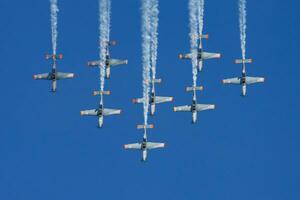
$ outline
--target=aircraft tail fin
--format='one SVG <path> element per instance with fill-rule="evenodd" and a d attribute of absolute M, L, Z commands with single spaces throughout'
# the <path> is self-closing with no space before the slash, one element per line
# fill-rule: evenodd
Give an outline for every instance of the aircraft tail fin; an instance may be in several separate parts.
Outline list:
<path fill-rule="evenodd" d="M 98 90 L 100 91 L 94 91 L 93 94 L 94 96 L 101 95 L 110 95 L 111 93 L 111 91 L 104 91 Z"/>
<path fill-rule="evenodd" d="M 55 54 L 57 55 L 51 54 L 45 54 L 45 59 L 48 59 L 46 60 L 51 59 L 61 59 L 59 60 L 63 59 L 63 54 Z"/>
<path fill-rule="evenodd" d="M 248 63 L 252 63 L 252 59 L 236 59 L 235 62 L 235 64 L 239 64 Z"/>
<path fill-rule="evenodd" d="M 152 124 L 148 124 L 146 125 L 137 125 L 137 129 L 153 129 L 154 127 L 154 125 Z"/>
<path fill-rule="evenodd" d="M 198 86 L 194 87 L 186 87 L 186 92 L 191 92 L 195 90 L 202 91 L 203 90 L 203 86 Z"/>

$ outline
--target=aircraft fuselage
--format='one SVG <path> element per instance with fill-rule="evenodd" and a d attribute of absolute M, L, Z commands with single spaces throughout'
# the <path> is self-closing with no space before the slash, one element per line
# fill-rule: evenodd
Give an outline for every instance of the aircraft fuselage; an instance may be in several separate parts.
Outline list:
<path fill-rule="evenodd" d="M 150 109 L 150 114 L 153 115 L 154 115 L 156 108 L 155 96 L 155 92 L 152 91 L 150 97 L 149 101 L 151 110 Z"/>
<path fill-rule="evenodd" d="M 241 96 L 246 96 L 246 74 L 244 70 L 243 70 L 241 79 L 242 91 Z"/>
<path fill-rule="evenodd" d="M 100 104 L 98 110 L 97 109 L 98 123 L 98 127 L 102 127 L 103 125 L 104 120 L 103 111 L 103 106 L 104 105 Z"/>
<path fill-rule="evenodd" d="M 197 119 L 197 111 L 196 107 L 197 103 L 195 99 L 194 101 L 193 99 L 191 107 L 192 117 L 192 122 L 193 124 L 196 123 Z"/>
<path fill-rule="evenodd" d="M 144 137 L 141 145 L 142 154 L 142 158 L 141 160 L 142 162 L 146 161 L 147 157 L 147 139 L 145 138 Z"/>

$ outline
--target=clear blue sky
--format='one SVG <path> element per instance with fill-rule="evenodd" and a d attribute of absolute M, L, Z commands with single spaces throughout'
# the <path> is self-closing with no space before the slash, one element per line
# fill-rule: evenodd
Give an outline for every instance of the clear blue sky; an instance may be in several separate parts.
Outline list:
<path fill-rule="evenodd" d="M 98 58 L 98 1 L 59 1 L 59 21 L 58 52 L 64 54 L 65 59 L 57 64 L 61 71 L 77 73 L 76 80 L 59 81 L 57 94 L 49 93 L 51 83 L 31 80 L 33 74 L 50 70 L 50 64 L 44 58 L 44 54 L 51 51 L 49 1 L 32 0 L 24 1 L 0 0 L 0 25 L 1 89 L 0 164 L 0 200 L 61 200 L 138 199 L 151 200 L 155 199 L 190 200 L 300 200 L 299 119 L 299 79 L 300 69 L 298 61 L 299 53 L 299 1 L 264 0 L 248 2 L 247 55 L 255 61 L 248 67 L 249 75 L 266 76 L 266 84 L 249 86 L 247 98 L 240 97 L 240 86 L 222 86 L 220 79 L 240 75 L 240 66 L 233 64 L 234 59 L 241 56 L 239 36 L 237 0 L 228 1 L 206 0 L 204 33 L 210 33 L 210 39 L 204 43 L 205 49 L 222 53 L 222 59 L 207 61 L 200 80 L 205 89 L 198 97 L 200 103 L 216 103 L 216 110 L 200 113 L 198 123 L 192 126 L 190 113 L 173 113 L 172 106 L 190 103 L 192 97 L 183 89 L 192 83 L 191 64 L 177 59 L 178 54 L 189 50 L 187 0 L 161 0 L 160 6 L 158 76 L 163 77 L 163 84 L 158 87 L 158 94 L 175 96 L 175 103 L 159 105 L 156 116 L 150 119 L 157 127 L 149 133 L 150 140 L 168 143 L 166 149 L 150 152 L 148 163 L 140 164 L 140 151 L 123 151 L 123 144 L 140 140 L 143 134 L 135 129 L 135 125 L 142 122 L 142 106 L 132 105 L 131 99 L 142 95 L 140 16 L 140 0 L 112 0 L 112 26 L 111 37 L 119 42 L 118 46 L 112 48 L 112 56 L 119 58 L 129 58 L 129 64 L 112 70 L 112 77 L 105 87 L 113 92 L 105 100 L 108 107 L 123 108 L 123 116 L 107 117 L 103 129 L 96 129 L 97 118 L 80 118 L 79 110 L 97 106 L 98 99 L 92 96 L 92 91 L 98 87 L 98 71 L 85 67 L 88 60 Z"/>

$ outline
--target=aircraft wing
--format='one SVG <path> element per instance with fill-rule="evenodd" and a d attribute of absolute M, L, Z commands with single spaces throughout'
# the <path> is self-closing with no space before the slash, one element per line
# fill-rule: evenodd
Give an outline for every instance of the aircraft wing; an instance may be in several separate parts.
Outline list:
<path fill-rule="evenodd" d="M 117 115 L 121 114 L 121 110 L 119 109 L 114 109 L 104 108 L 103 110 L 103 114 L 104 116 L 113 115 Z"/>
<path fill-rule="evenodd" d="M 197 103 L 196 108 L 197 111 L 201 111 L 215 109 L 215 105 L 209 104 L 198 104 Z"/>
<path fill-rule="evenodd" d="M 155 96 L 155 103 L 159 104 L 160 103 L 170 102 L 173 101 L 173 97 L 167 97 Z"/>
<path fill-rule="evenodd" d="M 85 116 L 97 116 L 97 110 L 96 109 L 92 109 L 90 110 L 86 110 L 80 111 L 80 115 Z"/>
<path fill-rule="evenodd" d="M 33 75 L 33 79 L 38 80 L 49 80 L 48 76 L 49 78 L 49 73 L 42 73 L 44 74 L 39 74 Z"/>
<path fill-rule="evenodd" d="M 74 78 L 75 74 L 74 76 L 74 73 L 69 73 L 57 72 L 56 80 L 57 78 L 57 80 L 66 79 Z"/>
<path fill-rule="evenodd" d="M 138 99 L 133 99 L 132 102 L 135 103 L 143 103 L 144 102 L 144 98 L 136 98 Z"/>
<path fill-rule="evenodd" d="M 191 59 L 192 57 L 192 53 L 187 53 L 189 54 L 179 54 L 179 58 L 182 59 Z"/>
<path fill-rule="evenodd" d="M 165 144 L 163 143 L 157 143 L 151 142 L 147 142 L 147 149 L 152 150 L 150 149 L 163 148 L 165 147 Z"/>
<path fill-rule="evenodd" d="M 203 59 L 207 59 L 220 58 L 221 56 L 221 54 L 219 53 L 214 53 L 202 52 L 202 57 Z"/>
<path fill-rule="evenodd" d="M 174 111 L 177 112 L 187 112 L 191 111 L 191 106 L 186 105 L 184 106 L 180 106 L 174 107 Z"/>
<path fill-rule="evenodd" d="M 222 81 L 223 84 L 241 84 L 241 82 L 240 78 L 236 77 L 238 78 L 234 78 L 224 79 Z"/>
<path fill-rule="evenodd" d="M 124 149 L 141 149 L 141 144 L 139 143 L 134 143 L 132 144 L 126 144 L 124 145 Z"/>
<path fill-rule="evenodd" d="M 88 66 L 94 67 L 95 66 L 99 66 L 100 62 L 98 60 L 96 61 L 90 61 L 88 62 Z"/>
<path fill-rule="evenodd" d="M 124 60 L 114 59 L 110 59 L 109 62 L 110 66 L 112 66 L 123 65 L 128 64 L 128 60 Z"/>
<path fill-rule="evenodd" d="M 262 83 L 264 82 L 264 78 L 262 77 L 248 77 L 247 75 L 246 80 L 246 84 Z"/>

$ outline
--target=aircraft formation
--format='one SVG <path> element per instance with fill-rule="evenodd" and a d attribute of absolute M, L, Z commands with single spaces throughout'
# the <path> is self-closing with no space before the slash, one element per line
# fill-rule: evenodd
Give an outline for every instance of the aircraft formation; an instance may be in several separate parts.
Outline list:
<path fill-rule="evenodd" d="M 141 161 L 146 161 L 148 150 L 165 147 L 165 143 L 157 142 L 149 142 L 148 138 L 148 130 L 154 128 L 154 125 L 148 123 L 148 116 L 154 116 L 156 111 L 157 104 L 172 102 L 174 97 L 168 96 L 160 96 L 156 95 L 156 84 L 162 83 L 162 79 L 156 78 L 156 67 L 158 43 L 158 23 L 159 5 L 158 0 L 142 0 L 142 55 L 143 61 L 142 65 L 143 69 L 143 93 L 142 97 L 133 99 L 132 102 L 136 104 L 143 104 L 144 121 L 142 125 L 137 125 L 137 129 L 143 130 L 143 136 L 141 141 L 137 143 L 125 144 L 123 149 L 134 149 L 142 151 L 142 157 Z M 220 53 L 212 53 L 204 51 L 202 39 L 209 39 L 208 34 L 203 34 L 204 8 L 204 0 L 189 0 L 190 38 L 190 53 L 184 54 L 179 54 L 178 58 L 182 60 L 190 60 L 192 65 L 193 85 L 186 88 L 186 92 L 192 92 L 192 97 L 191 104 L 173 107 L 174 112 L 192 112 L 192 124 L 197 123 L 197 114 L 202 111 L 215 109 L 215 104 L 199 104 L 196 93 L 203 90 L 203 86 L 197 84 L 198 74 L 202 72 L 206 60 L 222 58 Z M 98 118 L 98 127 L 101 128 L 104 124 L 104 117 L 112 115 L 121 115 L 121 109 L 106 108 L 104 105 L 104 96 L 108 96 L 111 92 L 104 89 L 105 81 L 111 79 L 111 68 L 121 65 L 127 65 L 129 60 L 123 59 L 113 59 L 110 55 L 110 47 L 117 45 L 116 41 L 110 40 L 110 28 L 111 0 L 99 0 L 99 59 L 87 62 L 87 67 L 99 69 L 100 87 L 92 93 L 95 96 L 99 96 L 99 103 L 97 108 L 79 111 L 81 116 L 93 116 Z M 49 73 L 45 73 L 33 75 L 34 80 L 47 80 L 51 81 L 51 91 L 55 92 L 57 88 L 57 80 L 70 79 L 75 77 L 75 73 L 66 73 L 57 71 L 57 60 L 62 60 L 64 55 L 56 53 L 57 39 L 57 15 L 58 11 L 57 0 L 50 0 L 52 43 L 53 54 L 46 54 L 45 58 L 52 61 L 52 68 Z M 251 84 L 258 83 L 262 83 L 266 80 L 262 77 L 254 77 L 246 75 L 246 64 L 252 63 L 252 59 L 246 59 L 245 53 L 246 49 L 246 0 L 239 0 L 239 17 L 242 58 L 235 61 L 236 64 L 242 64 L 242 69 L 241 76 L 222 80 L 222 84 L 234 84 L 241 85 L 241 96 L 246 96 L 246 87 Z"/>

